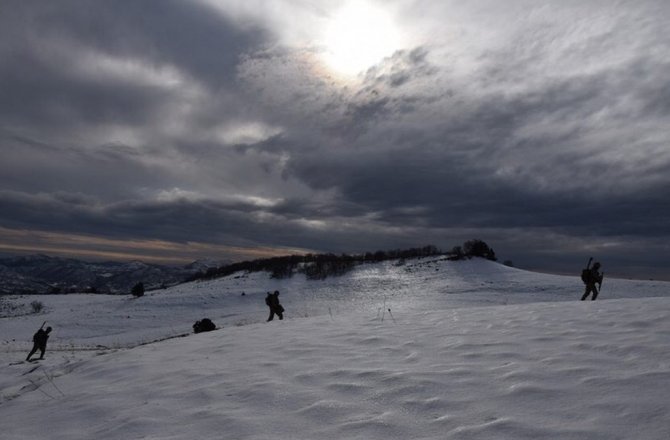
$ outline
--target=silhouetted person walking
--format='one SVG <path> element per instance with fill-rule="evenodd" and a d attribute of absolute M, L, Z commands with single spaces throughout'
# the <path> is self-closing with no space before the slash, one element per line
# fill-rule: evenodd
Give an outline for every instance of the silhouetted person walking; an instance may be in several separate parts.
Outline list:
<path fill-rule="evenodd" d="M 30 357 L 38 351 L 36 350 L 40 350 L 41 354 L 39 359 L 43 359 L 45 353 L 47 341 L 52 328 L 47 326 L 46 330 L 41 328 L 34 334 L 33 339 L 34 344 L 32 349 L 25 360 L 30 361 Z"/>
<path fill-rule="evenodd" d="M 279 297 L 279 291 L 275 291 L 273 295 L 268 291 L 265 300 L 266 304 L 270 309 L 270 313 L 269 317 L 267 321 L 272 321 L 275 313 L 281 321 L 283 318 L 284 307 L 279 303 L 278 295 Z"/>
<path fill-rule="evenodd" d="M 591 268 L 587 267 L 582 274 L 582 279 L 586 286 L 584 294 L 581 299 L 582 301 L 586 300 L 589 294 L 593 293 L 592 300 L 596 300 L 599 293 L 596 287 L 598 283 L 600 288 L 602 286 L 603 274 L 599 273 L 600 263 L 596 261 Z"/>

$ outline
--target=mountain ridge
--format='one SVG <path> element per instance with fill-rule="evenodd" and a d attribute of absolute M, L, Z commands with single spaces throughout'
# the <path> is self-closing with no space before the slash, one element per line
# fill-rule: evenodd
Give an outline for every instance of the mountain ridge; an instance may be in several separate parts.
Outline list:
<path fill-rule="evenodd" d="M 35 254 L 31 255 L 6 257 L 0 258 L 0 295 L 15 294 L 25 294 L 72 293 L 77 292 L 122 294 L 129 293 L 132 286 L 142 281 L 148 289 L 158 288 L 176 284 L 183 281 L 188 277 L 210 267 L 217 267 L 228 262 L 211 260 L 198 260 L 182 266 L 170 266 L 144 262 L 140 260 L 125 262 L 110 261 L 92 262 L 71 258 Z"/>

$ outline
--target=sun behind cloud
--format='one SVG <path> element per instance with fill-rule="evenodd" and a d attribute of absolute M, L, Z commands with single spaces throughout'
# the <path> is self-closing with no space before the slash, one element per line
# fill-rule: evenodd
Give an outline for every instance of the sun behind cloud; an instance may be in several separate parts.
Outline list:
<path fill-rule="evenodd" d="M 331 69 L 340 74 L 351 76 L 364 71 L 402 47 L 402 36 L 391 15 L 385 10 L 371 3 L 362 1 L 350 1 L 334 13 L 324 29 L 322 40 L 324 45 L 323 60 Z"/>

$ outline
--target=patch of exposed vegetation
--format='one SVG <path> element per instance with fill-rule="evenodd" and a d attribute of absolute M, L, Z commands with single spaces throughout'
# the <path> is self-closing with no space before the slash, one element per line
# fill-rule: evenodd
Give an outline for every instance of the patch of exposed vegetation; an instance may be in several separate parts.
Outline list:
<path fill-rule="evenodd" d="M 494 250 L 481 240 L 470 240 L 448 252 L 444 252 L 433 245 L 416 248 L 369 252 L 358 254 L 343 254 L 337 255 L 332 253 L 322 254 L 291 255 L 239 262 L 215 268 L 210 268 L 206 271 L 197 273 L 190 277 L 185 281 L 206 280 L 228 276 L 240 272 L 269 272 L 271 277 L 277 279 L 289 278 L 298 273 L 304 274 L 308 279 L 319 280 L 332 276 L 341 276 L 360 264 L 393 260 L 403 262 L 407 259 L 444 255 L 451 260 L 458 260 L 479 257 L 496 260 Z"/>

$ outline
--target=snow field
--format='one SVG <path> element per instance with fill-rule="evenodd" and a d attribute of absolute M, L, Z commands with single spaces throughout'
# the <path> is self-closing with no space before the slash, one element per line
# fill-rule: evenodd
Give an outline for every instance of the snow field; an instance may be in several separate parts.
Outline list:
<path fill-rule="evenodd" d="M 202 315 L 202 299 L 211 303 L 208 312 L 229 316 L 230 322 L 241 319 L 257 320 L 245 326 L 231 325 L 217 331 L 118 350 L 48 351 L 44 362 L 8 365 L 25 354 L 9 343 L 0 366 L 0 431 L 10 439 L 181 439 L 190 437 L 233 439 L 632 439 L 670 439 L 670 403 L 667 398 L 670 387 L 670 300 L 666 284 L 611 280 L 613 296 L 626 297 L 592 302 L 575 301 L 572 280 L 511 270 L 474 262 L 467 267 L 444 262 L 439 271 L 425 267 L 412 278 L 399 280 L 401 294 L 395 295 L 387 277 L 398 269 L 388 265 L 317 285 L 295 278 L 280 285 L 286 310 L 315 310 L 321 314 L 265 323 L 266 308 L 255 306 L 273 281 L 254 276 L 185 286 L 146 298 L 142 314 L 154 314 L 164 322 L 144 332 L 134 325 L 136 342 L 192 319 L 170 313 L 172 305 L 182 304 L 181 312 Z M 80 308 L 96 315 L 104 331 L 114 331 L 117 319 L 108 307 L 127 307 L 125 298 L 94 299 L 95 305 Z M 98 331 L 65 327 L 77 344 L 95 344 Z M 2 331 L 31 318 L 0 319 Z M 242 298 L 232 280 L 255 288 Z M 422 276 L 438 293 L 414 286 Z M 218 302 L 214 290 L 224 290 L 229 287 L 226 303 Z M 453 272 L 474 271 L 459 280 Z M 117 331 L 130 342 L 132 332 Z M 68 315 L 53 305 L 50 313 Z M 382 303 L 394 313 L 381 313 Z"/>

